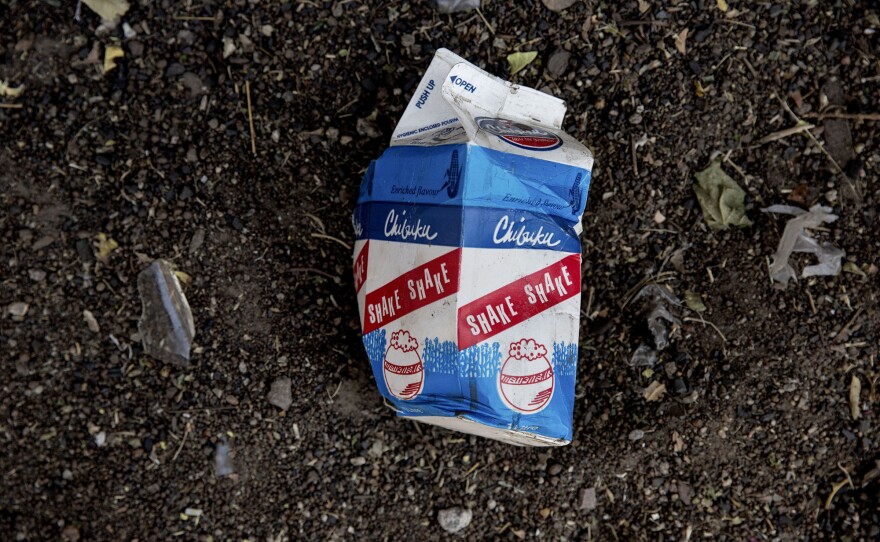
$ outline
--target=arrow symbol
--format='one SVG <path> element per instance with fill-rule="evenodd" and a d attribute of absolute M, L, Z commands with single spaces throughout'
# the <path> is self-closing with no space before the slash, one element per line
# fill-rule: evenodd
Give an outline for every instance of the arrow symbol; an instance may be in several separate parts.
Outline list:
<path fill-rule="evenodd" d="M 456 81 L 457 76 L 453 75 L 450 78 L 451 82 L 455 83 L 455 79 Z"/>

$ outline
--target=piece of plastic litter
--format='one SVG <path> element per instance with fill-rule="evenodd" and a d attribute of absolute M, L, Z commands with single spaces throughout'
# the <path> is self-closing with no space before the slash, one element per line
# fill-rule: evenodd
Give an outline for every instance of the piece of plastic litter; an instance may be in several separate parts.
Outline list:
<path fill-rule="evenodd" d="M 797 274 L 789 261 L 792 253 L 797 252 L 814 254 L 820 263 L 805 267 L 801 273 L 801 277 L 806 278 L 812 276 L 834 276 L 840 273 L 844 251 L 828 243 L 821 243 L 806 233 L 806 229 L 816 227 L 824 223 L 834 222 L 839 217 L 831 213 L 832 208 L 816 204 L 809 211 L 789 205 L 775 205 L 762 209 L 763 212 L 794 215 L 787 223 L 770 267 L 771 278 L 784 284 L 793 277 L 796 281 Z"/>
<path fill-rule="evenodd" d="M 631 359 L 631 365 L 636 366 L 641 366 L 654 367 L 658 360 L 658 351 L 646 344 L 642 344 L 634 352 Z"/>
<path fill-rule="evenodd" d="M 440 13 L 450 13 L 475 9 L 479 9 L 480 5 L 480 0 L 437 0 L 435 2 L 437 9 Z"/>
<path fill-rule="evenodd" d="M 138 325 L 145 353 L 159 360 L 169 363 L 187 365 L 190 358 L 190 350 L 195 331 L 192 313 L 174 270 L 169 262 L 162 260 L 157 260 L 138 275 L 138 288 L 142 304 L 142 314 Z"/>
<path fill-rule="evenodd" d="M 678 306 L 682 303 L 675 295 L 665 288 L 655 283 L 651 283 L 642 288 L 636 295 L 634 299 L 646 298 L 649 299 L 647 313 L 647 323 L 654 339 L 655 347 L 658 351 L 665 349 L 668 345 L 668 330 L 666 325 L 663 320 L 673 324 L 680 324 L 679 320 L 673 315 L 669 311 L 666 306 L 667 303 L 673 305 Z"/>
<path fill-rule="evenodd" d="M 233 465 L 230 456 L 229 458 L 230 447 L 227 438 L 221 434 L 220 439 L 215 448 L 215 473 L 217 477 L 221 477 L 230 475 L 234 473 Z"/>

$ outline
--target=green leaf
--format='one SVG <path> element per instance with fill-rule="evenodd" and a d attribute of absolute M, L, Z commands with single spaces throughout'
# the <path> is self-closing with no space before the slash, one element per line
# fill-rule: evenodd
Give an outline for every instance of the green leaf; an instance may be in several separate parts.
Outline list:
<path fill-rule="evenodd" d="M 518 52 L 508 55 L 507 58 L 510 68 L 510 75 L 514 75 L 531 63 L 536 58 L 538 53 L 535 50 L 530 52 Z"/>
<path fill-rule="evenodd" d="M 704 303 L 701 297 L 698 293 L 688 290 L 684 294 L 685 301 L 688 307 L 692 310 L 699 313 L 708 310 Z"/>
<path fill-rule="evenodd" d="M 709 167 L 695 175 L 698 182 L 693 188 L 702 209 L 704 218 L 711 229 L 726 229 L 732 225 L 740 227 L 748 226 L 752 224 L 745 213 L 744 203 L 745 193 L 743 189 L 721 169 L 720 161 L 714 161 Z"/>

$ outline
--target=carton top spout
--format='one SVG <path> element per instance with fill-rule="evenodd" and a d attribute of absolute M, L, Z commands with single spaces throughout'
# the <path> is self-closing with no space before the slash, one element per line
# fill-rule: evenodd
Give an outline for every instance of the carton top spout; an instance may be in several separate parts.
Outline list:
<path fill-rule="evenodd" d="M 590 151 L 579 142 L 562 131 L 562 124 L 567 107 L 563 100 L 534 89 L 511 83 L 490 74 L 446 49 L 439 48 L 392 135 L 391 146 L 431 146 L 469 142 L 499 151 L 590 168 L 593 160 Z"/>

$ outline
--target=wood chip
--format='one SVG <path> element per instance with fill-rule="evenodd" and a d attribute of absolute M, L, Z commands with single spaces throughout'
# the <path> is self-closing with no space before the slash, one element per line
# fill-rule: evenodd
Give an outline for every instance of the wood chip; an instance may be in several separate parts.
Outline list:
<path fill-rule="evenodd" d="M 860 418 L 860 404 L 861 384 L 860 380 L 856 375 L 852 375 L 849 390 L 849 401 L 851 417 L 855 420 Z"/>
<path fill-rule="evenodd" d="M 100 327 L 95 317 L 92 312 L 88 310 L 84 310 L 83 313 L 84 320 L 86 321 L 89 330 L 94 333 L 100 333 Z"/>
<path fill-rule="evenodd" d="M 682 55 L 686 54 L 686 38 L 687 40 L 689 30 L 686 28 L 679 33 L 675 38 L 675 47 Z"/>

